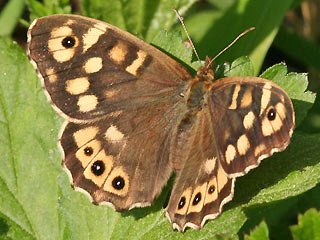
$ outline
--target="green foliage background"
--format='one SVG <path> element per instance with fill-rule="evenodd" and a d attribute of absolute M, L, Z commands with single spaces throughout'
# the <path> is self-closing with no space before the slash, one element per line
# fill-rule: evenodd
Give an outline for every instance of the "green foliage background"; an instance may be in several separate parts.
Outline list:
<path fill-rule="evenodd" d="M 320 153 L 319 149 L 320 141 L 319 100 L 314 104 L 315 94 L 307 90 L 308 83 L 306 74 L 287 73 L 287 66 L 282 63 L 265 67 L 264 63 L 267 52 L 271 45 L 281 50 L 296 61 L 320 70 L 318 58 L 320 51 L 319 45 L 303 38 L 281 23 L 289 10 L 298 7 L 302 0 L 223 0 L 209 0 L 198 3 L 194 0 L 151 1 L 145 0 L 112 1 L 92 0 L 73 1 L 73 6 L 68 0 L 40 1 L 11 0 L 4 3 L 0 13 L 0 171 L 0 239 L 245 239 L 319 239 L 320 233 Z M 234 200 L 225 206 L 223 214 L 215 220 L 208 222 L 201 231 L 189 230 L 183 234 L 173 231 L 171 225 L 164 216 L 162 208 L 170 191 L 170 183 L 151 207 L 135 209 L 125 213 L 117 213 L 105 206 L 93 206 L 84 194 L 73 191 L 66 176 L 61 167 L 61 156 L 56 144 L 58 132 L 63 120 L 58 116 L 47 102 L 38 79 L 24 52 L 26 30 L 32 20 L 37 17 L 58 13 L 77 13 L 106 21 L 135 34 L 146 41 L 152 43 L 180 61 L 192 71 L 195 67 L 192 51 L 186 48 L 181 37 L 177 30 L 182 30 L 171 7 L 176 7 L 184 17 L 189 32 L 202 59 L 207 55 L 214 56 L 244 30 L 255 25 L 256 30 L 248 34 L 233 46 L 217 60 L 218 65 L 227 61 L 231 63 L 218 68 L 217 74 L 229 76 L 257 75 L 266 68 L 260 76 L 274 81 L 286 90 L 293 101 L 296 113 L 297 128 L 292 138 L 292 142 L 287 150 L 263 161 L 259 167 L 243 177 L 237 179 Z M 12 40 L 19 40 L 20 46 Z M 250 60 L 242 56 L 249 56 Z"/>

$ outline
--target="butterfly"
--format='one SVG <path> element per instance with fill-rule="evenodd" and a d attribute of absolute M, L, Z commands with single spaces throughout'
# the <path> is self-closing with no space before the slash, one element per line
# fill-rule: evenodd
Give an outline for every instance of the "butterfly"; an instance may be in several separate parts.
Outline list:
<path fill-rule="evenodd" d="M 292 103 L 285 91 L 269 80 L 257 77 L 227 77 L 216 80 L 208 59 L 194 77 L 181 65 L 163 52 L 123 30 L 104 22 L 85 17 L 73 15 L 54 15 L 34 20 L 28 31 L 28 55 L 42 82 L 46 94 L 53 107 L 67 120 L 62 128 L 59 141 L 63 154 L 63 165 L 70 177 L 74 188 L 89 195 L 93 203 L 111 205 L 117 212 L 150 205 L 160 193 L 172 174 L 176 175 L 173 187 L 165 213 L 176 230 L 183 231 L 188 227 L 195 229 L 201 229 L 207 220 L 216 218 L 221 213 L 223 205 L 233 198 L 235 179 L 258 166 L 261 160 L 287 147 L 294 128 L 294 111 Z"/>

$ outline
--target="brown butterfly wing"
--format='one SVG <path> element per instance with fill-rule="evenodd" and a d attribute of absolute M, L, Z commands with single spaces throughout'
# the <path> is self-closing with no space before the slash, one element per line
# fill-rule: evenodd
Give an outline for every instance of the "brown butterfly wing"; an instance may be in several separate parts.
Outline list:
<path fill-rule="evenodd" d="M 172 192 L 167 209 L 167 215 L 175 228 L 183 232 L 187 226 L 196 229 L 202 228 L 206 220 L 216 218 L 221 212 L 222 206 L 232 199 L 235 177 L 243 175 L 251 169 L 257 167 L 261 160 L 274 152 L 284 150 L 288 144 L 294 127 L 294 113 L 291 101 L 285 92 L 275 84 L 268 80 L 255 77 L 232 77 L 218 80 L 214 82 L 207 95 L 204 96 L 203 107 L 195 114 L 182 120 L 175 131 L 170 150 L 170 161 L 177 173 L 177 177 Z"/>
<path fill-rule="evenodd" d="M 35 20 L 28 32 L 28 54 L 32 62 L 39 73 L 48 96 L 59 111 L 69 119 L 90 120 L 101 118 L 106 114 L 123 109 L 128 109 L 135 105 L 142 105 L 151 101 L 158 101 L 157 96 L 172 95 L 181 82 L 191 77 L 187 71 L 178 63 L 162 52 L 127 32 L 101 21 L 74 15 L 53 15 Z"/>
<path fill-rule="evenodd" d="M 220 79 L 214 83 L 208 103 L 212 116 L 212 123 L 214 127 L 215 136 L 219 151 L 219 158 L 224 169 L 230 176 L 234 177 L 243 175 L 251 169 L 257 167 L 261 160 L 271 155 L 275 152 L 284 150 L 289 143 L 295 125 L 294 120 L 294 111 L 292 103 L 289 97 L 279 86 L 268 80 L 256 77 L 234 77 L 232 78 Z"/>
<path fill-rule="evenodd" d="M 212 117 L 208 107 L 197 114 L 197 117 L 192 124 L 182 122 L 176 132 L 175 136 L 172 137 L 171 154 L 170 159 L 177 172 L 177 176 L 175 182 L 167 208 L 167 216 L 175 229 L 183 232 L 187 226 L 195 229 L 201 229 L 207 220 L 215 218 L 221 213 L 223 205 L 232 199 L 234 186 L 234 179 L 228 177 L 221 166 L 218 156 L 219 151 L 215 143 L 214 130 L 212 123 Z"/>
<path fill-rule="evenodd" d="M 110 203 L 118 210 L 126 210 L 136 206 L 150 204 L 159 193 L 173 170 L 168 162 L 168 152 L 166 152 L 172 126 L 178 121 L 184 106 L 180 92 L 186 80 L 192 78 L 181 65 L 160 51 L 132 35 L 109 24 L 96 20 L 74 15 L 54 15 L 35 20 L 28 32 L 28 55 L 43 81 L 43 85 L 50 100 L 57 110 L 69 121 L 63 129 L 60 142 L 64 155 L 63 163 L 71 178 L 73 185 L 77 190 L 88 193 L 95 203 Z"/>
<path fill-rule="evenodd" d="M 174 125 L 176 116 L 181 110 L 179 101 L 173 99 L 169 101 L 163 101 L 158 104 L 150 104 L 117 114 L 111 114 L 107 116 L 102 120 L 84 123 L 68 123 L 66 126 L 60 139 L 60 143 L 65 154 L 65 158 L 63 162 L 65 167 L 70 174 L 75 189 L 89 194 L 94 203 L 111 203 L 116 210 L 127 210 L 134 207 L 150 205 L 166 183 L 172 172 L 172 168 L 169 162 L 168 149 L 171 137 L 171 129 Z"/>

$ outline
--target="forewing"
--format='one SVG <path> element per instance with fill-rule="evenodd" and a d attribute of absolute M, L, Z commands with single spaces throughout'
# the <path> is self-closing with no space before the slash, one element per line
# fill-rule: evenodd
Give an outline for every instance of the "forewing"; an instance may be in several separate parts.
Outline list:
<path fill-rule="evenodd" d="M 127 32 L 101 21 L 74 15 L 53 15 L 35 20 L 28 30 L 28 54 L 33 64 L 39 73 L 48 96 L 58 111 L 71 121 L 91 120 L 102 118 L 105 114 L 158 100 L 160 96 L 170 95 L 183 81 L 190 78 L 189 73 L 178 63 L 162 52 Z"/>
<path fill-rule="evenodd" d="M 289 97 L 279 86 L 268 80 L 256 77 L 234 77 L 217 80 L 212 87 L 208 102 L 208 106 L 212 115 L 215 138 L 219 150 L 218 157 L 224 170 L 229 176 L 234 177 L 243 175 L 251 169 L 257 167 L 261 160 L 271 155 L 275 152 L 284 150 L 289 143 L 294 127 L 294 111 L 292 103 Z"/>

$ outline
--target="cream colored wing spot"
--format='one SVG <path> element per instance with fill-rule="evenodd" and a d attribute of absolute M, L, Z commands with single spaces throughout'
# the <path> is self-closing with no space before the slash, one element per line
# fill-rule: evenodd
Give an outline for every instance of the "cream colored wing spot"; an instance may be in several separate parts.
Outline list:
<path fill-rule="evenodd" d="M 218 192 L 220 193 L 223 188 L 227 183 L 228 182 L 228 178 L 226 174 L 222 168 L 220 167 L 219 166 L 217 173 L 217 182 Z"/>
<path fill-rule="evenodd" d="M 112 170 L 105 183 L 103 189 L 106 191 L 122 197 L 126 195 L 127 195 L 129 188 L 130 183 L 128 174 L 124 171 L 122 167 L 117 167 Z"/>
<path fill-rule="evenodd" d="M 189 204 L 191 198 L 192 188 L 190 187 L 185 190 L 184 191 L 181 196 L 179 202 L 177 206 L 175 214 L 176 213 L 181 215 L 185 215 L 187 212 Z"/>
<path fill-rule="evenodd" d="M 241 100 L 240 106 L 241 108 L 245 108 L 251 105 L 252 103 L 252 88 L 250 87 L 248 87 L 245 92 Z"/>
<path fill-rule="evenodd" d="M 236 85 L 234 90 L 233 93 L 232 97 L 232 101 L 229 107 L 229 109 L 234 110 L 237 108 L 237 100 L 241 87 L 238 83 L 238 85 Z"/>
<path fill-rule="evenodd" d="M 261 103 L 260 110 L 260 114 L 258 115 L 262 115 L 265 110 L 267 107 L 270 101 L 271 97 L 271 88 L 272 88 L 270 84 L 271 83 L 267 83 L 263 86 L 262 90 Z"/>
<path fill-rule="evenodd" d="M 121 141 L 123 139 L 124 135 L 121 131 L 118 130 L 116 126 L 112 125 L 107 129 L 107 131 L 105 133 L 105 137 L 107 140 L 108 141 Z"/>
<path fill-rule="evenodd" d="M 101 30 L 102 31 L 106 32 L 108 28 L 109 27 L 105 24 L 101 22 L 100 22 L 98 23 L 97 23 L 94 25 L 96 28 Z"/>
<path fill-rule="evenodd" d="M 205 205 L 214 201 L 217 200 L 218 196 L 217 179 L 218 178 L 214 177 L 208 182 L 206 193 L 205 201 L 204 205 Z"/>
<path fill-rule="evenodd" d="M 55 83 L 57 80 L 57 74 L 56 76 L 55 72 L 53 68 L 49 68 L 47 69 L 46 70 L 46 74 L 48 79 L 50 83 Z"/>
<path fill-rule="evenodd" d="M 257 157 L 261 155 L 263 151 L 267 150 L 266 149 L 266 145 L 262 143 L 263 144 L 258 145 L 255 149 L 254 151 L 254 155 Z"/>
<path fill-rule="evenodd" d="M 207 159 L 204 165 L 204 169 L 207 174 L 211 174 L 215 167 L 217 159 L 218 158 L 214 157 L 211 159 Z"/>
<path fill-rule="evenodd" d="M 272 88 L 272 87 L 270 83 L 264 83 L 266 84 L 262 87 L 265 89 L 271 90 Z"/>
<path fill-rule="evenodd" d="M 89 88 L 90 84 L 88 78 L 89 77 L 79 77 L 79 78 L 68 80 L 66 82 L 66 91 L 73 95 L 77 95 L 83 93 L 85 93 Z"/>
<path fill-rule="evenodd" d="M 225 153 L 225 156 L 227 164 L 229 164 L 233 161 L 236 156 L 236 148 L 231 144 L 229 144 Z"/>
<path fill-rule="evenodd" d="M 101 70 L 103 66 L 102 58 L 98 57 L 93 57 L 89 59 L 88 59 L 84 65 L 84 69 L 87 74 L 88 72 L 88 74 L 97 72 Z"/>
<path fill-rule="evenodd" d="M 277 103 L 275 107 L 276 112 L 277 116 L 278 114 L 281 120 L 282 120 L 286 118 L 286 109 L 283 103 L 279 102 L 280 103 Z"/>
<path fill-rule="evenodd" d="M 132 63 L 132 64 L 127 67 L 126 68 L 125 70 L 131 74 L 135 76 L 137 75 L 138 68 L 142 66 L 147 56 L 147 53 L 141 50 L 140 49 L 137 53 L 137 57 L 138 56 Z"/>
<path fill-rule="evenodd" d="M 52 55 L 55 60 L 60 63 L 68 61 L 74 56 L 76 47 L 79 45 L 79 41 L 77 37 L 73 36 L 73 32 L 71 28 L 67 26 L 63 26 L 61 27 L 57 27 L 52 30 L 50 39 L 48 41 L 48 48 Z M 63 40 L 68 36 L 72 36 L 75 42 L 74 43 L 73 47 L 69 48 L 65 48 L 62 44 Z"/>
<path fill-rule="evenodd" d="M 101 142 L 97 140 L 93 140 L 84 145 L 79 149 L 77 151 L 75 154 L 76 158 L 80 161 L 83 168 L 86 168 L 87 166 L 94 157 L 94 156 L 98 154 L 98 153 L 101 149 Z"/>
<path fill-rule="evenodd" d="M 246 135 L 244 133 L 242 136 L 241 135 L 237 141 L 237 148 L 240 155 L 245 155 L 247 152 L 250 146 L 249 140 L 248 139 Z"/>
<path fill-rule="evenodd" d="M 71 28 L 68 26 L 60 26 L 62 27 L 57 27 L 52 30 L 51 33 L 51 38 L 56 38 L 69 36 L 73 34 L 72 28 Z"/>
<path fill-rule="evenodd" d="M 105 182 L 111 170 L 114 160 L 113 156 L 109 155 L 106 155 L 105 151 L 101 150 L 93 159 L 85 170 L 84 173 L 85 178 L 90 180 L 94 182 L 98 187 L 102 187 L 102 186 Z M 97 170 L 97 164 L 99 164 L 99 168 Z"/>
<path fill-rule="evenodd" d="M 71 48 L 70 49 L 66 49 L 53 52 L 53 58 L 58 62 L 62 63 L 68 61 L 74 56 L 75 52 L 75 50 Z"/>
<path fill-rule="evenodd" d="M 91 140 L 94 139 L 99 131 L 99 128 L 97 127 L 91 127 L 93 126 L 82 129 L 79 130 L 74 133 L 73 134 L 73 138 L 75 142 L 79 148 L 83 146 L 83 145 L 87 143 Z"/>
<path fill-rule="evenodd" d="M 253 112 L 251 110 L 250 112 L 246 114 L 243 120 L 243 125 L 246 130 L 248 130 L 252 128 L 255 118 L 255 116 Z"/>
<path fill-rule="evenodd" d="M 199 186 L 194 189 L 193 194 L 190 201 L 189 207 L 187 213 L 188 214 L 194 212 L 199 212 L 202 210 L 205 197 L 206 193 L 207 185 L 208 184 L 206 181 L 205 183 Z"/>
<path fill-rule="evenodd" d="M 281 128 L 283 124 L 282 119 L 285 119 L 286 110 L 284 104 L 280 102 L 278 103 L 277 103 L 274 109 L 275 109 L 275 117 L 273 120 L 269 120 L 268 117 L 268 112 L 273 108 L 272 106 L 267 109 L 266 111 L 266 115 L 262 121 L 262 132 L 264 136 L 269 136 L 273 134 L 273 133 L 277 131 Z"/>
<path fill-rule="evenodd" d="M 261 124 L 262 134 L 265 136 L 269 136 L 273 134 L 274 132 L 274 131 L 270 122 L 267 117 L 263 117 L 265 118 L 263 119 Z"/>
<path fill-rule="evenodd" d="M 83 112 L 87 112 L 91 111 L 95 109 L 98 103 L 98 100 L 96 96 L 94 95 L 83 95 L 85 96 L 80 96 L 77 103 L 78 106 L 80 111 Z"/>
<path fill-rule="evenodd" d="M 113 61 L 119 65 L 125 60 L 128 50 L 126 45 L 121 41 L 119 41 L 109 52 L 109 56 Z"/>
<path fill-rule="evenodd" d="M 95 24 L 94 27 L 90 28 L 87 33 L 84 34 L 82 38 L 83 44 L 83 53 L 84 53 L 95 44 L 97 43 L 101 35 L 106 34 L 107 30 L 107 29 L 106 25 L 99 24 Z"/>
<path fill-rule="evenodd" d="M 70 19 L 66 22 L 66 25 L 70 26 L 71 25 L 76 23 L 74 20 Z"/>

